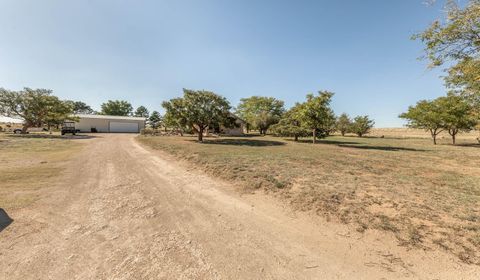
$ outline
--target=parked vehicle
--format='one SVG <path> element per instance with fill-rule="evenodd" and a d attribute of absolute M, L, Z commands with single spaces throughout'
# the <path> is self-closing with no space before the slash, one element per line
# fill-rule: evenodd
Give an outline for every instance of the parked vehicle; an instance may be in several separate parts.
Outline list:
<path fill-rule="evenodd" d="M 48 129 L 43 127 L 32 127 L 27 129 L 26 134 L 29 134 L 31 132 L 44 132 L 48 131 Z M 17 128 L 12 131 L 15 134 L 20 134 L 22 133 L 22 129 L 21 128 Z"/>
<path fill-rule="evenodd" d="M 61 135 L 66 135 L 64 134 L 71 133 L 73 135 L 75 135 L 77 131 L 75 128 L 75 123 L 73 122 L 64 122 L 62 125 L 61 131 Z"/>

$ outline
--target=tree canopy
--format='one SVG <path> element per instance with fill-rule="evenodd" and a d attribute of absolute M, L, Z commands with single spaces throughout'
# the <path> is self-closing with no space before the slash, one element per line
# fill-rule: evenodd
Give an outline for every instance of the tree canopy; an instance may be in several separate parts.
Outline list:
<path fill-rule="evenodd" d="M 351 120 L 349 116 L 346 113 L 342 113 L 336 120 L 336 130 L 340 132 L 342 136 L 345 136 L 346 133 L 349 132 L 351 125 Z"/>
<path fill-rule="evenodd" d="M 294 137 L 294 140 L 297 141 L 299 137 L 305 137 L 310 134 L 310 130 L 302 126 L 301 117 L 302 104 L 298 103 L 286 112 L 278 123 L 271 126 L 270 128 L 275 136 Z"/>
<path fill-rule="evenodd" d="M 242 98 L 239 105 L 237 106 L 236 113 L 239 117 L 246 121 L 249 126 L 252 126 L 253 129 L 258 129 L 260 133 L 265 135 L 269 127 L 274 124 L 278 122 L 281 118 L 285 110 L 284 107 L 284 102 L 275 98 L 271 97 L 255 96 L 247 98 Z"/>
<path fill-rule="evenodd" d="M 127 101 L 121 100 L 108 100 L 107 102 L 102 104 L 101 107 L 101 114 L 105 115 L 122 116 L 128 116 L 132 115 L 133 108 L 131 104 Z"/>
<path fill-rule="evenodd" d="M 317 96 L 308 93 L 306 102 L 304 102 L 300 108 L 299 112 L 300 120 L 303 126 L 311 131 L 313 138 L 313 143 L 315 143 L 317 137 L 322 138 L 326 136 L 334 129 L 335 123 L 335 116 L 333 111 L 330 106 L 331 100 L 334 94 L 328 91 L 319 91 Z"/>
<path fill-rule="evenodd" d="M 370 129 L 374 127 L 375 122 L 372 120 L 366 115 L 364 116 L 358 116 L 354 118 L 350 126 L 350 130 L 351 132 L 356 134 L 360 137 L 364 136 L 364 135 L 369 133 Z"/>
<path fill-rule="evenodd" d="M 134 115 L 136 117 L 140 117 L 149 118 L 149 113 L 148 109 L 144 106 L 140 106 L 135 110 Z"/>
<path fill-rule="evenodd" d="M 463 98 L 454 94 L 450 94 L 444 97 L 440 97 L 431 101 L 424 100 L 420 101 L 414 106 L 410 106 L 407 112 L 400 115 L 400 117 L 408 120 L 408 127 L 424 129 L 430 132 L 435 145 L 437 143 L 436 138 L 443 131 L 447 131 L 452 137 L 453 144 L 455 144 L 455 138 L 457 133 L 461 131 L 471 131 L 479 119 L 477 117 L 474 113 L 474 108 L 471 103 L 470 103 Z"/>
<path fill-rule="evenodd" d="M 448 63 L 447 76 L 445 77 L 446 85 L 454 92 L 467 98 L 468 101 L 477 106 L 477 113 L 480 109 L 480 6 L 480 0 L 470 0 L 466 6 L 462 9 L 453 1 L 448 2 L 446 17 L 444 20 L 438 20 L 434 22 L 424 31 L 413 36 L 413 39 L 420 39 L 425 45 L 425 58 L 430 59 L 430 67 L 437 67 Z"/>
<path fill-rule="evenodd" d="M 159 127 L 162 121 L 162 118 L 159 112 L 154 110 L 150 116 L 149 115 L 148 122 L 153 129 L 155 129 Z"/>
<path fill-rule="evenodd" d="M 423 129 L 429 131 L 433 140 L 434 144 L 437 144 L 436 139 L 437 135 L 442 132 L 444 128 L 442 116 L 442 109 L 436 101 L 421 100 L 414 106 L 410 106 L 407 112 L 401 114 L 399 117 L 409 120 L 407 126 L 413 128 Z"/>
<path fill-rule="evenodd" d="M 209 91 L 199 90 L 199 91 L 184 89 L 183 91 L 184 95 L 180 98 L 176 98 L 163 102 L 162 105 L 166 110 L 165 119 L 169 124 L 172 124 L 182 128 L 186 127 L 191 128 L 197 132 L 199 141 L 203 141 L 203 134 L 206 128 L 210 126 L 212 127 L 216 124 L 220 124 L 229 122 L 230 112 L 229 113 L 230 107 L 229 102 L 223 97 Z"/>
<path fill-rule="evenodd" d="M 21 91 L 12 91 L 0 88 L 0 113 L 12 117 L 19 117 L 23 119 L 23 124 L 22 133 L 26 133 L 28 127 L 58 124 L 71 117 L 73 110 L 73 106 L 68 102 L 60 100 L 58 97 L 52 95 L 52 91 L 47 89 L 35 89 L 25 88 Z"/>
<path fill-rule="evenodd" d="M 463 98 L 452 94 L 450 94 L 444 97 L 440 97 L 437 99 L 435 101 L 441 109 L 441 117 L 443 124 L 443 128 L 451 135 L 452 139 L 452 143 L 455 144 L 456 140 L 456 136 L 459 131 L 467 132 L 473 129 L 477 123 L 478 119 L 473 110 L 473 106 Z"/>
<path fill-rule="evenodd" d="M 76 114 L 94 114 L 94 110 L 88 105 L 84 102 L 80 101 L 75 101 L 67 100 L 69 101 L 65 101 L 73 108 L 73 113 Z"/>

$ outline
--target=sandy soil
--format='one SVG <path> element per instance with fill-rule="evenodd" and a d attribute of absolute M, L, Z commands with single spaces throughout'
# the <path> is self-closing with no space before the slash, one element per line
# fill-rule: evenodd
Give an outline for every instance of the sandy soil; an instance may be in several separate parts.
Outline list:
<path fill-rule="evenodd" d="M 240 194 L 231 186 L 183 166 L 164 154 L 147 150 L 139 145 L 132 135 L 98 135 L 96 139 L 80 140 L 88 144 L 74 160 L 58 184 L 46 190 L 43 198 L 31 207 L 9 214 L 15 221 L 0 233 L 0 279 L 413 279 L 479 279 L 480 267 L 466 265 L 453 256 L 439 251 L 409 250 L 399 246 L 394 237 L 382 232 L 370 231 L 360 234 L 346 226 L 327 222 L 303 213 L 295 213 L 263 194 Z"/>

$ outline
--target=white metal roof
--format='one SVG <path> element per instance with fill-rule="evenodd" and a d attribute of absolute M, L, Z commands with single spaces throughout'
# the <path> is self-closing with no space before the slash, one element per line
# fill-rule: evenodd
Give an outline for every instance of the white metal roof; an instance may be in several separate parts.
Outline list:
<path fill-rule="evenodd" d="M 23 123 L 23 120 L 9 117 L 1 116 L 0 114 L 0 123 Z"/>
<path fill-rule="evenodd" d="M 143 117 L 139 117 L 121 116 L 103 115 L 94 115 L 82 114 L 78 114 L 74 116 L 76 116 L 80 118 L 87 119 L 105 119 L 124 120 L 129 120 L 144 121 L 147 119 Z"/>

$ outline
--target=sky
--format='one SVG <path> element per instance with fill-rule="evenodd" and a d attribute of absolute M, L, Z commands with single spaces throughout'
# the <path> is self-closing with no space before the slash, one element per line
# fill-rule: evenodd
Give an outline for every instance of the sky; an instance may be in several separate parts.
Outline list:
<path fill-rule="evenodd" d="M 289 0 L 144 0 L 76 0 L 0 0 L 0 87 L 17 91 L 25 87 L 51 89 L 59 98 L 84 101 L 97 110 L 104 101 L 118 99 L 130 101 L 134 107 L 143 105 L 152 110 L 162 111 L 161 102 L 182 95 L 182 88 L 209 90 L 224 96 L 235 106 L 243 98 L 255 95 L 272 96 L 285 101 L 286 108 L 304 100 L 306 94 L 326 90 L 334 92 L 332 106 L 336 114 L 368 115 L 376 121 L 376 127 L 399 127 L 405 123 L 397 116 L 420 99 L 431 99 L 445 94 L 441 69 L 427 70 L 427 61 L 418 60 L 424 47 L 421 42 L 410 40 L 412 34 L 422 31 L 434 20 L 443 16 L 442 5 L 426 6 L 423 0 Z"/>

